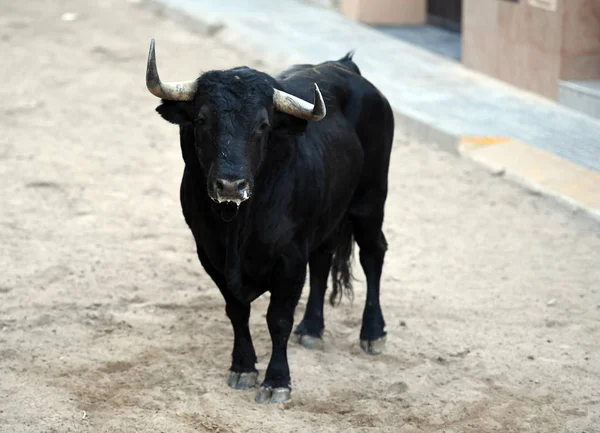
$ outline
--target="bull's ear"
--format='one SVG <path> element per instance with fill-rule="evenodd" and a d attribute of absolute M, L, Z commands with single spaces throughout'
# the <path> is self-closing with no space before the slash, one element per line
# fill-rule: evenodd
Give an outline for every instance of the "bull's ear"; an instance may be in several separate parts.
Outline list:
<path fill-rule="evenodd" d="M 166 100 L 162 100 L 162 104 L 157 107 L 156 110 L 161 116 L 164 119 L 171 123 L 179 125 L 190 123 L 192 119 L 191 118 L 190 114 L 192 106 L 190 102 L 172 101 Z"/>

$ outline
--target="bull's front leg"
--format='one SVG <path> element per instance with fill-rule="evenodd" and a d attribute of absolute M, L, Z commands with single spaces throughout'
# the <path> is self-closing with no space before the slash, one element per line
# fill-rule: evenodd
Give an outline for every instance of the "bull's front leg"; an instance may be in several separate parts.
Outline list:
<path fill-rule="evenodd" d="M 288 341 L 292 330 L 294 319 L 294 312 L 300 297 L 305 280 L 307 260 L 297 259 L 292 263 L 288 262 L 279 267 L 280 271 L 277 280 L 277 285 L 271 291 L 271 296 L 267 314 L 267 323 L 272 342 L 272 351 L 270 360 L 265 374 L 265 378 L 256 396 L 256 401 L 260 403 L 279 403 L 291 399 L 291 383 L 287 352 Z"/>
<path fill-rule="evenodd" d="M 214 268 L 203 252 L 202 248 L 198 246 L 198 255 L 203 267 L 216 284 L 225 299 L 226 305 L 226 313 L 231 322 L 233 328 L 234 340 L 232 354 L 232 361 L 228 381 L 228 385 L 233 388 L 240 389 L 245 389 L 255 387 L 258 376 L 258 372 L 255 367 L 257 360 L 249 328 L 250 304 L 244 304 L 234 297 L 228 289 L 226 280 L 223 275 Z"/>
<path fill-rule="evenodd" d="M 226 296 L 226 312 L 232 324 L 234 333 L 234 342 L 232 354 L 232 361 L 228 383 L 230 387 L 238 389 L 244 389 L 254 387 L 257 381 L 258 375 L 255 365 L 257 360 L 249 329 L 250 305 L 243 304 L 230 296 Z"/>

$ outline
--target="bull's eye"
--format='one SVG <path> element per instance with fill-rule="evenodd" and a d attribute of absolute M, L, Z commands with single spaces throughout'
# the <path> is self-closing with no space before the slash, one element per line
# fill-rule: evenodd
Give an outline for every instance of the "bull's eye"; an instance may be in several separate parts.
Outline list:
<path fill-rule="evenodd" d="M 270 128 L 270 124 L 267 122 L 263 122 L 259 125 L 258 129 L 260 132 L 264 132 L 266 131 Z"/>
<path fill-rule="evenodd" d="M 204 117 L 200 116 L 198 116 L 195 120 L 196 126 L 198 126 L 200 127 L 204 125 L 206 121 Z"/>

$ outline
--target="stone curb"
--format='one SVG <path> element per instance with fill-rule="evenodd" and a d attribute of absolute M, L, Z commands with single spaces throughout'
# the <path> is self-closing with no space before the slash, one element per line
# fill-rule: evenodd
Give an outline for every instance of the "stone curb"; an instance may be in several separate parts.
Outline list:
<path fill-rule="evenodd" d="M 491 174 L 504 177 L 521 185 L 533 193 L 548 196 L 574 213 L 581 213 L 595 220 L 600 223 L 600 174 L 579 166 L 573 163 L 524 143 L 512 140 L 495 137 L 464 137 L 460 139 L 459 151 L 461 155 L 485 167 Z"/>

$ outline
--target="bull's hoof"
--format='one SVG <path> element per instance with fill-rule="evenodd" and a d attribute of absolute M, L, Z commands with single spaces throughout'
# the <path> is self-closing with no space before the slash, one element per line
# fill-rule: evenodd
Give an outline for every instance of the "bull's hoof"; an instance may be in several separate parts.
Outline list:
<path fill-rule="evenodd" d="M 277 388 L 272 388 L 268 386 L 261 386 L 259 390 L 256 395 L 255 401 L 258 403 L 282 403 L 291 399 L 291 389 L 283 387 Z"/>
<path fill-rule="evenodd" d="M 258 376 L 258 372 L 248 372 L 240 373 L 231 371 L 228 380 L 228 386 L 232 388 L 239 389 L 246 389 L 255 387 L 257 380 Z"/>
<path fill-rule="evenodd" d="M 386 336 L 373 340 L 361 340 L 360 345 L 364 352 L 371 355 L 378 355 L 382 353 L 385 347 L 386 340 Z"/>
<path fill-rule="evenodd" d="M 307 335 L 297 335 L 298 339 L 297 340 L 299 344 L 308 349 L 323 349 L 323 341 L 321 338 L 309 335 L 305 334 Z"/>

